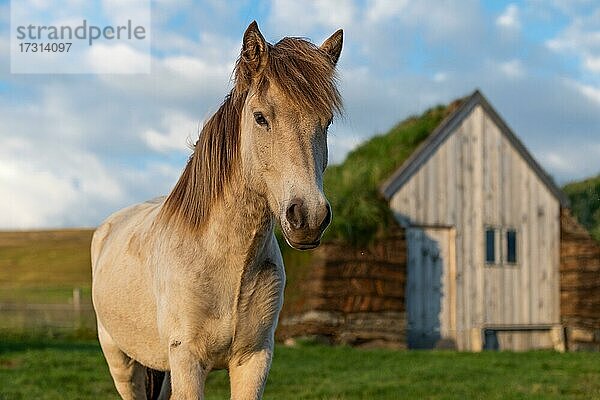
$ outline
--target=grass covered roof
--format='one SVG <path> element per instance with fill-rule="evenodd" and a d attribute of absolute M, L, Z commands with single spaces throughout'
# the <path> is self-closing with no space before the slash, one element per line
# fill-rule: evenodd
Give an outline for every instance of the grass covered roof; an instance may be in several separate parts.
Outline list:
<path fill-rule="evenodd" d="M 384 232 L 393 221 L 393 216 L 379 189 L 381 185 L 415 150 L 435 129 L 440 123 L 460 105 L 462 99 L 445 106 L 437 106 L 429 109 L 419 116 L 412 116 L 392 127 L 387 133 L 373 137 L 352 151 L 341 164 L 330 166 L 324 175 L 324 190 L 331 204 L 333 212 L 333 220 L 325 235 L 325 241 L 340 241 L 351 244 L 360 245 L 367 244 Z"/>

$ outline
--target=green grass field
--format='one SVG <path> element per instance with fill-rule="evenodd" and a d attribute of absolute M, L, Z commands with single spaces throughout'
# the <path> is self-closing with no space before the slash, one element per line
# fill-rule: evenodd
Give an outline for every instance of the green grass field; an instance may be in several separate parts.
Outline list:
<path fill-rule="evenodd" d="M 538 352 L 520 353 L 496 352 L 474 353 L 373 350 L 333 347 L 305 343 L 294 347 L 278 347 L 265 394 L 265 399 L 514 399 L 600 399 L 600 359 L 597 353 L 566 353 Z M 98 344 L 94 341 L 41 340 L 32 338 L 28 340 L 4 338 L 0 340 L 0 400 L 27 399 L 118 399 Z M 207 399 L 229 399 L 228 381 L 225 371 L 211 372 L 207 385 Z"/>
<path fill-rule="evenodd" d="M 73 288 L 82 288 L 82 299 L 89 299 L 90 294 L 91 278 L 90 255 L 89 248 L 93 230 L 64 230 L 21 232 L 0 232 L 0 302 L 41 303 L 67 303 L 72 298 Z"/>

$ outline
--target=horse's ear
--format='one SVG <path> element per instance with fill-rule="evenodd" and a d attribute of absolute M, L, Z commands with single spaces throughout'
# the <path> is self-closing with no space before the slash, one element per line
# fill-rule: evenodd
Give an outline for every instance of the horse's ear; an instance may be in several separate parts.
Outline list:
<path fill-rule="evenodd" d="M 241 63 L 254 75 L 259 73 L 265 67 L 268 57 L 268 44 L 262 35 L 255 20 L 248 27 L 244 33 L 242 49 L 240 57 Z"/>
<path fill-rule="evenodd" d="M 326 40 L 324 42 L 319 48 L 324 51 L 328 54 L 334 65 L 338 62 L 342 50 L 343 42 L 343 30 L 339 29 L 332 35 Z"/>

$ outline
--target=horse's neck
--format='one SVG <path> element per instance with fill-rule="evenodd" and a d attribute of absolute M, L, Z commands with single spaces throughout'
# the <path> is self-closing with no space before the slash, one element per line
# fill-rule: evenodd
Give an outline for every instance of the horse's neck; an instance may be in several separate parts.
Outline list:
<path fill-rule="evenodd" d="M 214 204 L 205 223 L 200 231 L 178 232 L 171 232 L 171 237 L 175 239 L 178 248 L 185 249 L 195 253 L 199 251 L 213 259 L 219 259 L 224 261 L 228 257 L 232 257 L 241 263 L 256 257 L 257 253 L 271 240 L 273 229 L 273 217 L 265 198 L 249 188 L 248 184 L 242 179 L 236 179 L 228 184 L 224 191 L 222 198 Z"/>
<path fill-rule="evenodd" d="M 218 232 L 220 236 L 227 240 L 230 246 L 234 246 L 239 250 L 248 252 L 253 247 L 261 243 L 255 243 L 263 239 L 269 239 L 273 228 L 273 217 L 265 199 L 249 188 L 248 185 L 242 182 L 232 182 L 231 186 L 225 191 L 221 205 L 220 210 L 211 214 L 209 231 Z"/>

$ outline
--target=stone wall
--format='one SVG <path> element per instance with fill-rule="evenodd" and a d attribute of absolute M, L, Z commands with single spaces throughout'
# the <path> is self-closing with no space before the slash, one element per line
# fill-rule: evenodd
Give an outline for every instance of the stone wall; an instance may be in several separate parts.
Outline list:
<path fill-rule="evenodd" d="M 302 274 L 288 269 L 288 275 L 294 275 L 295 279 L 290 279 L 286 288 L 286 298 L 282 312 L 277 333 L 278 340 L 302 336 L 319 336 L 332 343 L 341 344 L 405 347 L 405 309 L 404 294 L 406 274 L 406 248 L 404 231 L 398 229 L 368 248 L 359 249 L 339 244 L 326 243 L 312 253 L 310 261 L 305 265 L 294 265 L 290 268 L 305 268 Z"/>
<path fill-rule="evenodd" d="M 562 322 L 565 327 L 565 333 L 568 350 L 600 350 L 600 244 L 590 236 L 588 232 L 578 223 L 568 210 L 562 210 L 561 221 L 561 312 Z"/>

